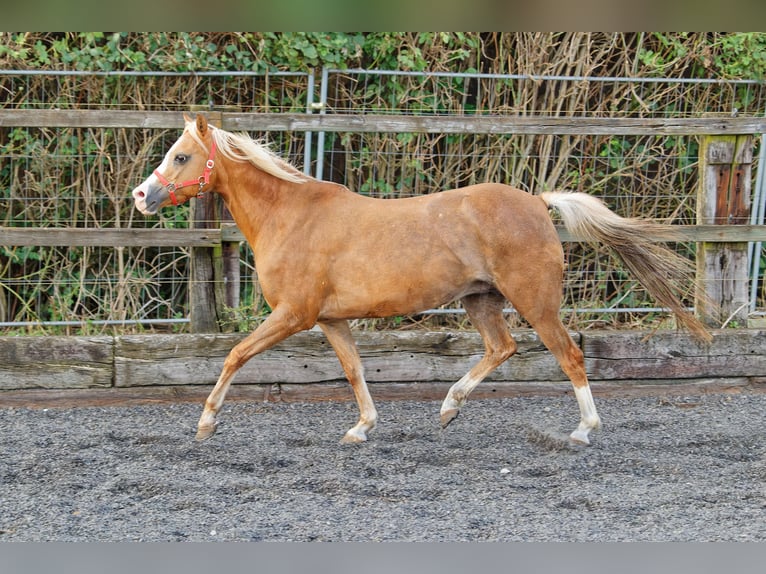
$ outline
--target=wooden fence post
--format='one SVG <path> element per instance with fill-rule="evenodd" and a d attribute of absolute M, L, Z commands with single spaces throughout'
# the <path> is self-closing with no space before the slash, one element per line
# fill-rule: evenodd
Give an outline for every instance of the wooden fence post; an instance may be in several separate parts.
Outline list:
<path fill-rule="evenodd" d="M 752 135 L 717 135 L 702 137 L 699 154 L 699 176 L 697 218 L 697 224 L 733 225 L 749 223 L 752 158 Z M 734 323 L 746 327 L 749 307 L 748 243 L 708 243 L 700 242 L 697 253 L 697 271 L 699 282 L 705 296 L 697 296 L 696 311 L 701 320 L 713 328 Z"/>
<path fill-rule="evenodd" d="M 220 298 L 216 296 L 216 279 L 221 276 L 221 271 L 215 268 L 221 264 L 220 246 L 214 247 L 192 247 L 191 252 L 190 312 L 191 331 L 197 333 L 220 332 L 219 322 L 218 302 Z M 193 199 L 192 212 L 193 228 L 198 229 L 213 229 L 218 227 L 218 220 L 216 212 L 216 197 L 212 194 L 206 194 L 201 198 Z"/>
<path fill-rule="evenodd" d="M 219 320 L 222 314 L 223 294 L 221 246 L 215 247 L 193 247 L 191 254 L 190 314 L 191 331 L 195 333 L 221 332 Z M 205 193 L 201 197 L 192 200 L 192 226 L 196 229 L 216 229 L 220 227 L 220 220 L 217 207 L 217 194 Z M 221 126 L 221 113 L 206 111 L 208 120 L 212 125 Z"/>
<path fill-rule="evenodd" d="M 225 291 L 224 298 L 225 305 L 230 308 L 237 308 L 240 304 L 240 282 L 241 278 L 240 267 L 240 243 L 237 241 L 222 241 L 222 268 L 224 288 Z M 233 218 L 226 205 L 221 205 L 221 224 L 234 224 Z"/>

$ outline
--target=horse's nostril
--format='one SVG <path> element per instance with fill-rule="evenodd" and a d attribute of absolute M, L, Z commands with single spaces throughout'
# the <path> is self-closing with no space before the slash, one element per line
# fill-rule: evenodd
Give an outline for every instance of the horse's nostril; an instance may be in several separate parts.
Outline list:
<path fill-rule="evenodd" d="M 143 198 L 145 197 L 145 193 L 143 191 L 139 190 L 138 192 L 137 190 L 136 196 L 139 198 Z"/>

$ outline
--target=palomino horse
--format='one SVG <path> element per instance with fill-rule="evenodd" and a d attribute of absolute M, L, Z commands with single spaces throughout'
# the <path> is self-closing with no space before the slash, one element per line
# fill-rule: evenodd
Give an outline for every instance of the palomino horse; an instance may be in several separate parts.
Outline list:
<path fill-rule="evenodd" d="M 572 441 L 589 444 L 588 433 L 601 425 L 588 383 L 582 353 L 559 319 L 564 265 L 563 249 L 548 211 L 555 207 L 567 228 L 583 240 L 604 242 L 611 246 L 657 301 L 675 312 L 680 323 L 704 340 L 711 336 L 673 294 L 688 277 L 688 262 L 656 243 L 656 239 L 672 237 L 669 226 L 617 216 L 596 199 L 583 193 L 543 193 L 537 196 L 505 185 L 488 183 L 411 198 L 381 200 L 358 195 L 339 184 L 316 180 L 303 174 L 246 135 L 233 134 L 209 125 L 201 114 L 194 121 L 188 117 L 181 137 L 173 144 L 158 169 L 132 192 L 137 209 L 148 216 L 169 205 L 182 203 L 198 193 L 214 191 L 220 194 L 253 250 L 262 293 L 273 311 L 260 326 L 231 350 L 199 420 L 197 439 L 206 439 L 216 431 L 217 416 L 234 375 L 247 360 L 293 334 L 319 324 L 334 349 L 352 387 L 360 412 L 360 421 L 345 434 L 343 442 L 364 442 L 377 421 L 377 413 L 365 381 L 361 362 L 347 320 L 411 314 L 459 299 L 485 342 L 485 355 L 467 374 L 451 387 L 441 407 L 441 425 L 446 427 L 456 417 L 471 391 L 495 368 L 515 353 L 516 347 L 502 313 L 506 299 L 531 324 L 572 382 L 581 415 L 579 426 L 569 435 Z"/>

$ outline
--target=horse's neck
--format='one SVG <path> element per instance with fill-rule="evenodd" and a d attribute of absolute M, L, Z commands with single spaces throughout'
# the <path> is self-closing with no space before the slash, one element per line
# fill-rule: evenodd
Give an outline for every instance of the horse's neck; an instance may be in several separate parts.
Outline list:
<path fill-rule="evenodd" d="M 232 162 L 226 169 L 226 181 L 219 191 L 239 228 L 254 249 L 257 245 L 259 236 L 264 228 L 273 229 L 274 222 L 283 227 L 280 222 L 287 220 L 300 221 L 302 212 L 310 208 L 311 189 L 318 185 L 324 185 L 319 182 L 293 183 L 268 174 L 250 165 Z"/>

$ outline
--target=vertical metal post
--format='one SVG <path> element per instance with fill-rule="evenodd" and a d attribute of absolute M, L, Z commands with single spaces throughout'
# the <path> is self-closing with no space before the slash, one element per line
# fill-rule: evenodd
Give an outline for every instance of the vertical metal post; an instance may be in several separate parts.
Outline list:
<path fill-rule="evenodd" d="M 304 166 L 303 170 L 304 174 L 310 176 L 311 174 L 311 156 L 312 138 L 313 134 L 310 130 L 305 133 L 304 152 Z M 306 114 L 311 114 L 313 110 L 313 104 L 314 86 L 315 82 L 314 77 L 314 70 L 312 69 L 308 75 L 306 110 Z"/>
<path fill-rule="evenodd" d="M 766 176 L 763 174 L 766 169 L 766 135 L 762 135 L 753 201 L 753 206 L 751 214 L 751 225 L 762 225 L 764 222 L 764 213 L 766 205 Z M 760 276 L 760 265 L 762 242 L 750 243 L 749 258 L 751 269 L 750 300 L 750 312 L 755 312 L 757 305 L 757 298 L 758 284 Z"/>
<path fill-rule="evenodd" d="M 318 134 L 317 143 L 317 159 L 315 177 L 320 180 L 323 179 L 324 155 L 325 132 L 321 130 Z M 322 76 L 320 88 L 320 100 L 319 104 L 320 108 L 320 115 L 324 115 L 326 112 L 326 107 L 328 84 L 329 70 L 327 67 L 323 67 L 322 72 Z"/>

